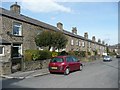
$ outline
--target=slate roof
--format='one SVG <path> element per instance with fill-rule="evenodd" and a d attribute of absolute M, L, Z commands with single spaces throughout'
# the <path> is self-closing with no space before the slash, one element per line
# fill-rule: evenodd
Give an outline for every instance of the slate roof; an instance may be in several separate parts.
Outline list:
<path fill-rule="evenodd" d="M 40 21 L 26 16 L 21 14 L 17 14 L 3 8 L 0 8 L 0 15 L 15 19 L 16 20 L 28 23 L 34 25 L 42 27 L 48 29 L 56 31 L 58 31 L 60 30 L 56 27 L 46 23 Z M 63 30 L 63 33 L 70 36 L 78 38 L 84 40 L 95 43 L 103 46 L 106 46 L 97 42 L 93 42 L 93 41 L 89 39 L 85 39 L 85 38 L 79 35 L 76 35 L 72 33 L 65 30 Z"/>

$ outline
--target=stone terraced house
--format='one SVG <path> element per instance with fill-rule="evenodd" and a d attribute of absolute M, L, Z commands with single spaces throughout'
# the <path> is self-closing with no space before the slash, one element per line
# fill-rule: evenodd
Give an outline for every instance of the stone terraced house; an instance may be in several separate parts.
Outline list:
<path fill-rule="evenodd" d="M 0 45 L 0 73 L 6 74 L 10 74 L 11 72 L 11 67 L 14 65 L 14 61 L 20 63 L 21 63 L 22 59 L 23 54 L 24 56 L 24 51 L 28 49 L 37 49 L 37 47 L 34 40 L 35 36 L 41 32 L 42 31 L 46 30 L 57 31 L 62 31 L 64 35 L 65 34 L 68 39 L 68 42 L 65 49 L 63 50 L 68 51 L 72 51 L 70 50 L 77 51 L 88 51 L 92 53 L 95 50 L 97 50 L 100 55 L 106 51 L 106 46 L 103 40 L 101 43 L 101 40 L 96 41 L 95 36 L 93 36 L 92 40 L 88 39 L 88 34 L 86 31 L 83 37 L 79 35 L 77 35 L 77 28 L 75 27 L 72 28 L 72 32 L 68 32 L 67 30 L 64 30 L 63 25 L 61 22 L 57 23 L 57 25 L 56 27 L 40 21 L 34 19 L 24 15 L 20 14 L 20 6 L 16 3 L 12 5 L 11 4 L 10 10 L 7 10 L 3 8 L 0 8 Z"/>

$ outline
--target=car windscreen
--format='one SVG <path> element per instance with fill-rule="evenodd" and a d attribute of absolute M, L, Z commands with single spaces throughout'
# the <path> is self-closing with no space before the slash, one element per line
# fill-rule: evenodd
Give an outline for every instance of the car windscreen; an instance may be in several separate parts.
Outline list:
<path fill-rule="evenodd" d="M 105 56 L 105 58 L 109 58 L 109 56 Z"/>
<path fill-rule="evenodd" d="M 63 59 L 61 58 L 56 57 L 56 58 L 51 59 L 51 62 L 63 62 Z"/>

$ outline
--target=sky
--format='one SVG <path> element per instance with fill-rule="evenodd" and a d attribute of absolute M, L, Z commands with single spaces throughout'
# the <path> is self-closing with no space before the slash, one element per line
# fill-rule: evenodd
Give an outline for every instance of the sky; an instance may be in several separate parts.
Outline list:
<path fill-rule="evenodd" d="M 56 23 L 60 22 L 63 24 L 63 28 L 68 31 L 70 32 L 72 31 L 72 27 L 76 27 L 78 35 L 83 36 L 85 32 L 88 32 L 88 38 L 92 40 L 92 36 L 96 36 L 96 40 L 97 42 L 99 38 L 100 39 L 109 45 L 113 45 L 118 43 L 118 3 L 117 1 L 119 0 L 105 0 L 107 1 L 99 0 L 84 0 L 84 3 L 83 0 L 61 0 L 63 1 L 57 0 L 29 0 L 5 0 L 1 2 L 1 7 L 9 10 L 10 5 L 14 4 L 15 1 L 19 2 L 18 3 L 21 7 L 21 14 L 38 20 L 49 24 L 55 26 L 56 26 Z"/>

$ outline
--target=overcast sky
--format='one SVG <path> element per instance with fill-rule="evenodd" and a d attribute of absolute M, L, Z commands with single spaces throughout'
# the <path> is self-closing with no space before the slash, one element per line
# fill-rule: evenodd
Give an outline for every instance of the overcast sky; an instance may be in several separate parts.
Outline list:
<path fill-rule="evenodd" d="M 41 21 L 52 25 L 55 26 L 57 22 L 62 22 L 64 26 L 63 25 L 64 29 L 71 32 L 72 28 L 73 27 L 77 27 L 78 33 L 79 35 L 84 36 L 84 32 L 88 32 L 89 38 L 90 39 L 92 39 L 92 36 L 96 36 L 96 42 L 99 38 L 102 40 L 111 45 L 119 43 L 118 42 L 118 3 L 117 1 L 119 0 L 105 0 L 103 3 L 103 0 L 84 0 L 84 3 L 83 0 L 69 0 L 71 1 L 65 0 L 61 0 L 63 1 L 57 0 L 36 0 L 36 3 L 35 0 L 3 0 L 1 6 L 2 7 L 9 10 L 10 5 L 14 4 L 15 1 L 19 1 L 18 4 L 21 5 L 21 14 L 34 18 Z"/>

